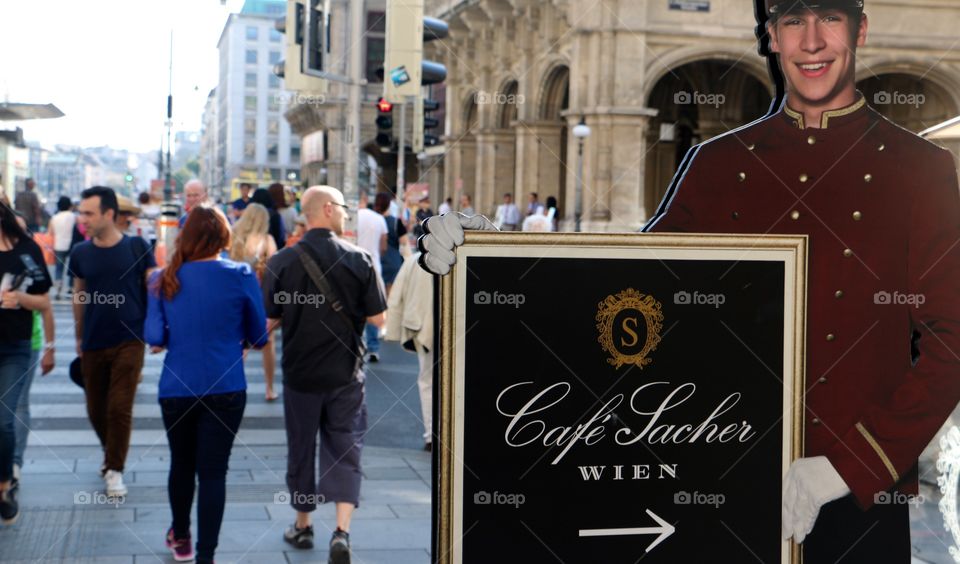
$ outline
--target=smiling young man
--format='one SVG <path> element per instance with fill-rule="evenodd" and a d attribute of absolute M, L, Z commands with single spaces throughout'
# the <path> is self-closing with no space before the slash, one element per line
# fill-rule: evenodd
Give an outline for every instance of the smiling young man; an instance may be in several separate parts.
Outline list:
<path fill-rule="evenodd" d="M 775 113 L 694 147 L 684 159 L 671 190 L 645 231 L 705 233 L 804 234 L 809 236 L 805 389 L 803 401 L 804 457 L 794 461 L 783 481 L 782 518 L 783 536 L 802 543 L 805 564 L 882 562 L 908 564 L 911 559 L 908 504 L 918 492 L 918 457 L 960 400 L 960 193 L 952 154 L 889 122 L 870 107 L 855 87 L 856 49 L 866 43 L 868 23 L 861 0 L 765 0 L 771 51 L 779 58 L 786 84 L 786 100 Z M 494 229 L 484 218 L 446 214 L 426 221 L 420 263 L 430 272 L 446 274 L 455 261 L 454 248 L 463 242 L 463 229 Z"/>
<path fill-rule="evenodd" d="M 805 563 L 862 562 L 910 563 L 909 502 L 918 491 L 918 457 L 960 400 L 960 287 L 960 201 L 955 164 L 950 153 L 889 122 L 868 106 L 855 85 L 856 50 L 866 42 L 868 23 L 861 0 L 766 0 L 770 49 L 779 59 L 788 92 L 780 111 L 695 147 L 688 155 L 673 189 L 646 230 L 676 232 L 803 234 L 809 235 L 806 385 L 804 401 L 805 452 L 785 476 L 782 514 L 783 536 L 802 543 Z"/>

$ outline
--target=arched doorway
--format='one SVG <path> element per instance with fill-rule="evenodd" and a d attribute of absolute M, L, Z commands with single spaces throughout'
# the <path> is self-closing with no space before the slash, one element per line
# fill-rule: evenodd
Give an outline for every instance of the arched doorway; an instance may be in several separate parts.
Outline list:
<path fill-rule="evenodd" d="M 537 116 L 539 122 L 538 135 L 541 146 L 538 157 L 539 186 L 525 187 L 525 194 L 537 191 L 541 202 L 545 203 L 550 196 L 557 197 L 557 216 L 563 224 L 565 217 L 570 216 L 573 210 L 568 208 L 566 198 L 568 179 L 571 174 L 567 165 L 569 132 L 567 125 L 567 118 L 562 115 L 569 108 L 569 94 L 570 74 L 568 65 L 560 64 L 551 69 L 543 82 Z M 517 202 L 521 212 L 525 214 L 527 199 Z M 564 231 L 564 225 L 559 228 Z"/>
<path fill-rule="evenodd" d="M 659 111 L 649 122 L 647 144 L 648 149 L 645 165 L 645 190 L 643 202 L 647 210 L 655 210 L 662 199 L 683 157 L 692 146 L 750 122 L 767 114 L 772 97 L 767 81 L 761 81 L 753 72 L 734 62 L 722 60 L 701 60 L 684 64 L 672 69 L 659 79 L 651 91 L 647 106 Z"/>
<path fill-rule="evenodd" d="M 863 93 L 867 102 L 880 114 L 902 127 L 916 133 L 957 116 L 958 110 L 953 98 L 946 90 L 934 83 L 919 76 L 903 73 L 884 73 L 861 80 L 857 83 L 858 89 Z"/>
<path fill-rule="evenodd" d="M 477 156 L 476 147 L 477 143 L 476 136 L 479 129 L 479 111 L 476 93 L 471 92 L 464 100 L 461 107 L 461 117 L 463 126 L 462 133 L 453 145 L 457 148 L 457 158 L 453 186 L 447 186 L 448 196 L 452 198 L 455 210 L 459 204 L 460 194 L 469 194 L 473 197 L 476 192 L 476 175 Z"/>
<path fill-rule="evenodd" d="M 493 153 L 489 162 L 494 170 L 485 170 L 494 181 L 483 194 L 477 194 L 476 201 L 477 209 L 487 213 L 495 213 L 496 207 L 502 202 L 504 193 L 515 193 L 517 146 L 517 129 L 518 109 L 517 94 L 519 89 L 517 80 L 511 79 L 504 83 L 494 95 L 492 101 L 496 106 L 494 110 L 494 131 L 489 133 L 487 137 L 492 143 Z"/>

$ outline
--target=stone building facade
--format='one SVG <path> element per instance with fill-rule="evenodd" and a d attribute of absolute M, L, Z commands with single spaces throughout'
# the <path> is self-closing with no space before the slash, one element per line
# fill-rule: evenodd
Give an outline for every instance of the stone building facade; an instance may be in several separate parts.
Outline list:
<path fill-rule="evenodd" d="M 530 192 L 558 197 L 561 229 L 572 229 L 576 183 L 577 141 L 570 132 L 582 117 L 592 130 L 583 148 L 583 229 L 590 231 L 633 231 L 650 217 L 666 190 L 680 158 L 691 145 L 754 120 L 767 112 L 773 92 L 764 59 L 757 54 L 752 0 L 715 0 L 696 2 L 660 0 L 427 0 L 427 13 L 448 21 L 451 36 L 432 49 L 449 70 L 446 86 L 446 136 L 442 162 L 443 180 L 431 185 L 437 198 L 470 193 L 478 212 L 490 214 L 508 191 L 521 203 Z M 868 43 L 857 52 L 857 80 L 869 103 L 899 124 L 917 132 L 960 114 L 960 45 L 955 38 L 960 6 L 955 0 L 867 0 Z M 946 142 L 955 153 L 960 153 L 960 142 Z"/>

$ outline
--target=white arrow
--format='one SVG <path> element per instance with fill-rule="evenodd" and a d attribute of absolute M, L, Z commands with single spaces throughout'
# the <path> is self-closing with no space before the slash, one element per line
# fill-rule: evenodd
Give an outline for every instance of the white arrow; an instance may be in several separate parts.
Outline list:
<path fill-rule="evenodd" d="M 597 529 L 579 529 L 579 537 L 608 536 L 636 535 L 653 534 L 659 534 L 658 538 L 646 548 L 645 552 L 648 552 L 654 548 L 675 532 L 675 527 L 655 514 L 647 508 L 646 513 L 660 525 L 657 527 L 623 528 Z"/>

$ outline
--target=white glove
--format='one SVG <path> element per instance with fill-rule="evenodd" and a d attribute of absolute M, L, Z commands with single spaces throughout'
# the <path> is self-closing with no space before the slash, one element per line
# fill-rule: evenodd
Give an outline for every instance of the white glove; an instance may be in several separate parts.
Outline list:
<path fill-rule="evenodd" d="M 838 499 L 850 493 L 850 489 L 825 456 L 797 459 L 791 465 L 783 482 L 782 509 L 782 535 L 784 540 L 794 537 L 797 543 L 801 543 L 812 530 L 821 507 L 828 502 Z"/>
<path fill-rule="evenodd" d="M 430 217 L 423 221 L 424 234 L 418 240 L 418 247 L 421 252 L 419 260 L 420 266 L 429 272 L 440 275 L 446 275 L 456 261 L 455 248 L 464 242 L 464 229 L 499 231 L 486 217 L 479 215 L 469 217 L 458 212 L 451 212 L 442 215 Z"/>

